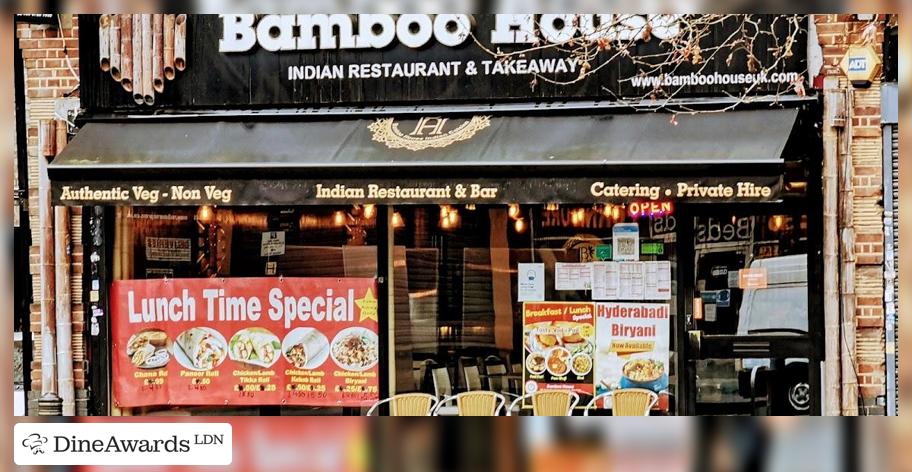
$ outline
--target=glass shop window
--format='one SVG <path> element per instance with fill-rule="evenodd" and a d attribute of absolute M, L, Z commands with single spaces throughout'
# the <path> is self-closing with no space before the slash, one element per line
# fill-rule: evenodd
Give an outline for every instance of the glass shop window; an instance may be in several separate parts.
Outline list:
<path fill-rule="evenodd" d="M 376 208 L 372 205 L 354 206 L 241 207 L 122 207 L 117 209 L 114 251 L 114 279 L 234 277 L 377 277 L 377 258 Z M 340 408 L 289 407 L 273 405 L 258 407 L 235 406 L 229 407 L 182 407 L 177 410 L 164 406 L 143 408 L 135 414 L 254 415 L 343 414 Z"/>
<path fill-rule="evenodd" d="M 808 266 L 807 215 L 799 213 L 775 215 L 724 215 L 695 218 L 696 278 L 694 308 L 695 327 L 708 335 L 723 335 L 743 337 L 760 336 L 796 336 L 808 334 Z M 808 360 L 798 358 L 774 358 L 771 353 L 769 357 L 700 360 L 696 362 L 697 414 L 804 414 L 809 410 L 811 397 L 808 378 Z"/>
<path fill-rule="evenodd" d="M 676 311 L 676 288 L 675 229 L 664 217 L 665 213 L 647 214 L 645 205 L 513 205 L 461 205 L 403 206 L 395 207 L 395 375 L 397 392 L 423 391 L 440 397 L 469 390 L 491 390 L 503 393 L 510 400 L 529 390 L 523 387 L 536 353 L 556 353 L 553 360 L 539 359 L 561 378 L 577 377 L 580 386 L 587 384 L 589 395 L 601 385 L 616 389 L 620 377 L 594 368 L 594 360 L 600 348 L 620 362 L 637 358 L 637 354 L 598 345 L 594 327 L 577 330 L 575 322 L 524 323 L 524 298 L 530 270 L 541 270 L 542 279 L 534 281 L 540 297 L 532 299 L 544 303 L 556 302 L 560 308 L 575 303 L 599 305 L 593 298 L 591 263 L 618 260 L 618 250 L 640 263 L 666 260 L 665 294 L 657 304 L 664 305 L 668 315 L 662 342 L 668 350 Z M 662 391 L 673 394 L 675 379 L 671 353 L 664 358 Z M 614 228 L 624 222 L 634 235 L 619 248 L 613 247 Z M 614 301 L 623 302 L 623 296 L 615 296 Z M 642 297 L 633 303 L 645 303 Z"/>
<path fill-rule="evenodd" d="M 124 279 L 220 277 L 260 277 L 273 276 L 320 277 L 372 277 L 376 275 L 376 208 L 370 205 L 360 206 L 266 207 L 139 207 L 118 209 L 118 242 L 130 240 L 131 244 L 120 244 L 118 253 L 127 263 L 119 278 Z"/>
<path fill-rule="evenodd" d="M 806 334 L 808 329 L 807 218 L 804 214 L 788 215 L 739 215 L 695 218 L 696 275 L 695 310 L 696 327 L 708 334 L 748 335 L 755 334 Z"/>

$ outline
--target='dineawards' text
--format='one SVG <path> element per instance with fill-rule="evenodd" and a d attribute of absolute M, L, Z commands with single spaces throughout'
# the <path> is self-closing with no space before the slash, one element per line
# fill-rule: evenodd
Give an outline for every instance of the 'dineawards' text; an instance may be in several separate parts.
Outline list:
<path fill-rule="evenodd" d="M 170 186 L 168 191 L 146 187 L 140 185 L 128 187 L 115 186 L 106 188 L 96 188 L 86 185 L 81 187 L 63 186 L 61 190 L 60 200 L 66 202 L 88 201 L 95 202 L 128 202 L 135 201 L 153 204 L 163 201 L 178 203 L 179 202 L 201 202 L 206 201 L 226 204 L 231 202 L 233 193 L 231 189 L 220 188 L 214 185 L 207 185 L 200 188 L 181 185 Z"/>
<path fill-rule="evenodd" d="M 180 439 L 175 435 L 167 439 L 122 439 L 112 436 L 106 441 L 99 439 L 90 440 L 86 439 L 79 439 L 74 436 L 69 437 L 63 436 L 54 436 L 54 452 L 117 453 L 142 452 L 156 453 L 160 452 L 175 453 L 185 453 L 190 451 L 191 441 L 187 439 Z"/>

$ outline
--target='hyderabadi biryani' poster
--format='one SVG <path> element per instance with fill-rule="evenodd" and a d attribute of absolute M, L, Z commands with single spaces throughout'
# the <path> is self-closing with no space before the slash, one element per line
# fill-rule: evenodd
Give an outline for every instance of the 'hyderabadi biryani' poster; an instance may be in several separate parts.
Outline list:
<path fill-rule="evenodd" d="M 599 394 L 621 388 L 643 388 L 659 393 L 667 390 L 669 382 L 669 370 L 670 308 L 668 304 L 650 303 L 622 303 L 607 302 L 596 304 L 596 340 L 598 346 L 596 360 L 596 393 Z"/>
<path fill-rule="evenodd" d="M 111 291 L 112 309 L 112 360 L 114 401 L 121 407 L 160 405 L 261 405 L 368 406 L 378 399 L 378 367 L 377 304 L 375 279 L 369 278 L 208 278 L 200 279 L 140 280 L 114 281 Z"/>

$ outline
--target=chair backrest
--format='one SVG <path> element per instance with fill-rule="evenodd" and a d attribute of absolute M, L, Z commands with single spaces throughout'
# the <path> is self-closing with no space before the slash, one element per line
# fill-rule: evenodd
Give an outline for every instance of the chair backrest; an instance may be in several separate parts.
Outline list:
<path fill-rule="evenodd" d="M 464 366 L 464 374 L 466 382 L 467 390 L 471 391 L 480 390 L 482 389 L 482 384 L 479 370 L 478 366 L 474 365 Z"/>
<path fill-rule="evenodd" d="M 424 393 L 406 393 L 395 395 L 377 402 L 367 411 L 367 416 L 371 416 L 375 412 L 379 412 L 380 407 L 385 403 L 389 403 L 389 412 L 390 416 L 430 416 L 438 404 L 438 399 L 432 395 Z"/>
<path fill-rule="evenodd" d="M 435 395 L 439 398 L 441 398 L 452 395 L 452 386 L 450 380 L 449 372 L 446 367 L 440 366 L 442 367 L 433 368 L 432 373 Z"/>
<path fill-rule="evenodd" d="M 409 393 L 407 394 L 401 394 L 391 397 L 390 402 L 390 416 L 429 416 L 431 411 L 436 405 L 436 399 L 431 395 L 420 393 Z"/>
<path fill-rule="evenodd" d="M 523 364 L 519 363 L 515 363 L 511 365 L 511 373 L 515 375 L 522 375 L 523 371 Z"/>
<path fill-rule="evenodd" d="M 573 408 L 578 404 L 579 396 L 575 392 L 567 390 L 540 390 L 531 395 L 532 399 L 533 413 L 536 416 L 571 416 Z"/>
<path fill-rule="evenodd" d="M 497 416 L 499 412 L 503 407 L 506 399 L 501 395 L 495 392 L 479 391 L 463 392 L 456 396 L 457 406 L 460 416 Z"/>
<path fill-rule="evenodd" d="M 613 416 L 648 416 L 651 409 L 658 400 L 657 394 L 649 390 L 643 389 L 619 389 L 612 392 L 612 412 Z"/>
<path fill-rule="evenodd" d="M 506 386 L 505 376 L 507 373 L 506 367 L 502 364 L 486 365 L 486 372 L 488 376 L 489 390 L 497 392 L 502 392 L 507 390 Z"/>

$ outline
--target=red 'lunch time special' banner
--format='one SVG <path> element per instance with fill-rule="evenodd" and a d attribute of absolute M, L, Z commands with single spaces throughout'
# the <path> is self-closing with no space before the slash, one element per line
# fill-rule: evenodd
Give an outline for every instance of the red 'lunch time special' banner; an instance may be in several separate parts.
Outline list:
<path fill-rule="evenodd" d="M 374 278 L 207 278 L 115 281 L 112 286 L 113 380 L 115 403 L 121 407 L 160 405 L 252 405 L 367 406 L 378 400 L 378 354 L 376 282 Z"/>

